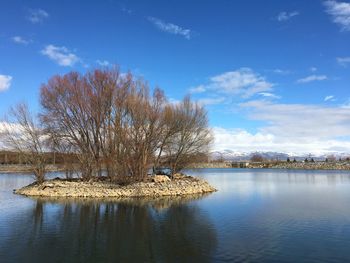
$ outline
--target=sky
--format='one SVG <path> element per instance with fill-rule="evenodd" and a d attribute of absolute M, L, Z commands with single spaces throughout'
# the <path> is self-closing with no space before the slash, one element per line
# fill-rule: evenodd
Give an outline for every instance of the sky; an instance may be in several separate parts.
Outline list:
<path fill-rule="evenodd" d="M 84 72 L 117 64 L 125 72 L 129 71 L 147 80 L 152 88 L 158 86 L 164 90 L 171 102 L 175 103 L 188 94 L 207 108 L 211 127 L 215 137 L 213 150 L 231 150 L 240 152 L 271 151 L 299 154 L 303 153 L 324 154 L 337 152 L 350 153 L 350 1 L 299 0 L 295 1 L 267 0 L 238 0 L 234 1 L 222 0 L 118 1 L 109 0 L 93 1 L 35 1 L 1 0 L 0 5 L 0 105 L 0 115 L 4 115 L 10 107 L 19 102 L 27 102 L 34 113 L 40 111 L 39 96 L 40 86 L 54 75 L 73 71 Z"/>

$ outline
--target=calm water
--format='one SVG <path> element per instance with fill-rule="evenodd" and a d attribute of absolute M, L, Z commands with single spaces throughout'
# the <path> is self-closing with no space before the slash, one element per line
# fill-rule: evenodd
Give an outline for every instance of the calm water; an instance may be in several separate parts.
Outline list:
<path fill-rule="evenodd" d="M 192 262 L 350 262 L 350 173 L 335 171 L 303 171 L 224 169 L 202 169 L 188 172 L 205 178 L 220 190 L 207 196 L 170 200 L 129 200 L 121 202 L 110 200 L 90 201 L 58 199 L 54 200 L 32 199 L 12 194 L 12 190 L 32 182 L 31 176 L 25 175 L 0 175 L 0 262 Z"/>

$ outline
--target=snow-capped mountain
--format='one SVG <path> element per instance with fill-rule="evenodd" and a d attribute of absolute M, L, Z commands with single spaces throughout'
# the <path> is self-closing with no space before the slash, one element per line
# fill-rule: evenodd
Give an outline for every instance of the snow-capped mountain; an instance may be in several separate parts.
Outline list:
<path fill-rule="evenodd" d="M 230 150 L 225 150 L 221 151 L 215 151 L 211 153 L 211 159 L 216 160 L 236 161 L 238 161 L 249 160 L 254 154 L 258 154 L 264 158 L 265 159 L 274 159 L 283 160 L 288 158 L 289 156 L 288 154 L 275 152 L 238 152 Z"/>
<path fill-rule="evenodd" d="M 287 158 L 294 159 L 294 158 L 298 161 L 303 160 L 306 158 L 313 158 L 315 161 L 320 160 L 325 160 L 328 156 L 333 156 L 337 159 L 344 159 L 350 156 L 350 153 L 341 153 L 337 152 L 317 155 L 308 153 L 302 154 L 291 153 L 273 152 L 240 152 L 226 149 L 228 150 L 216 151 L 211 152 L 210 157 L 213 160 L 237 161 L 245 161 L 250 160 L 253 155 L 257 154 L 268 160 L 286 160 Z"/>

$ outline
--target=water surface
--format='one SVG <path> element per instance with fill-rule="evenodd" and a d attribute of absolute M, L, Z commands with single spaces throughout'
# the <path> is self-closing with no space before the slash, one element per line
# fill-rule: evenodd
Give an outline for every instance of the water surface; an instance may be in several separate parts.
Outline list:
<path fill-rule="evenodd" d="M 200 169 L 187 172 L 206 179 L 220 191 L 206 196 L 155 200 L 130 200 L 122 201 L 110 200 L 34 199 L 12 194 L 12 190 L 30 183 L 33 179 L 28 175 L 16 175 L 6 174 L 0 175 L 0 262 L 7 262 L 350 262 L 350 173 L 343 171 L 313 171 L 229 169 Z"/>

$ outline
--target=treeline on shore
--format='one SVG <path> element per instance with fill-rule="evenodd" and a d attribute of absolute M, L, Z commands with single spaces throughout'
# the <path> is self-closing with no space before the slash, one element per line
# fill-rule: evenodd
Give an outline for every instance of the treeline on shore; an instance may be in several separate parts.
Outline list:
<path fill-rule="evenodd" d="M 17 163 L 24 163 L 31 166 L 38 182 L 44 182 L 47 165 L 53 162 L 59 162 L 66 168 L 67 176 L 71 176 L 70 167 L 73 162 L 78 162 L 79 174 L 85 181 L 95 177 L 101 177 L 104 173 L 111 181 L 120 182 L 141 181 L 146 179 L 149 166 L 162 167 L 169 167 L 172 173 L 178 172 L 193 162 L 206 158 L 213 138 L 208 125 L 207 113 L 203 105 L 193 102 L 188 95 L 182 101 L 175 103 L 169 102 L 161 89 L 157 88 L 151 93 L 147 81 L 134 77 L 131 73 L 123 74 L 116 67 L 111 69 L 95 70 L 82 74 L 71 72 L 61 76 L 54 76 L 40 88 L 40 111 L 37 115 L 33 115 L 26 104 L 22 103 L 12 108 L 1 128 L 1 140 L 8 150 L 16 154 L 4 154 L 3 159 L 17 159 Z"/>
<path fill-rule="evenodd" d="M 28 160 L 30 157 L 25 155 L 30 155 L 30 153 L 24 153 L 9 151 L 0 151 L 0 165 L 30 165 L 30 161 L 29 163 Z M 46 152 L 42 154 L 45 155 L 45 160 L 47 165 L 62 165 L 64 164 L 66 160 L 68 160 L 73 164 L 80 162 L 78 158 L 75 153 Z"/>
<path fill-rule="evenodd" d="M 212 160 L 208 162 L 195 163 L 191 164 L 189 168 L 268 168 L 291 169 L 310 169 L 314 170 L 321 169 L 319 170 L 325 169 L 334 170 L 332 169 L 343 170 L 350 170 L 350 159 L 346 158 L 340 159 L 328 160 L 327 158 L 323 160 L 309 161 L 301 160 L 297 161 L 277 160 L 270 160 L 256 161 L 246 160 L 236 161 Z"/>

